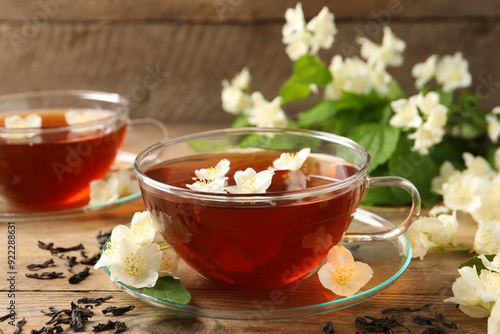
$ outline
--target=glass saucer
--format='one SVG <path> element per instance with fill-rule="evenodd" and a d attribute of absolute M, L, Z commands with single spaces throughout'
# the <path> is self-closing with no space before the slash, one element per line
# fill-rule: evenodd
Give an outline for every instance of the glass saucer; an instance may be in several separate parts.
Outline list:
<path fill-rule="evenodd" d="M 369 264 L 374 271 L 374 275 L 367 285 L 354 295 L 349 297 L 336 296 L 322 286 L 316 274 L 287 286 L 269 290 L 247 290 L 234 288 L 209 282 L 201 278 L 191 269 L 181 261 L 177 275 L 190 293 L 192 297 L 188 305 L 179 304 L 156 298 L 142 293 L 141 289 L 135 289 L 120 282 L 116 283 L 118 287 L 139 300 L 153 306 L 180 314 L 211 318 L 249 320 L 280 319 L 321 314 L 347 308 L 373 298 L 391 286 L 406 269 L 410 263 L 412 250 L 408 239 L 404 235 L 390 241 L 358 243 L 343 243 L 351 252 L 356 260 Z M 381 217 L 359 208 L 349 229 L 353 232 L 375 232 L 389 229 L 393 226 L 390 222 Z"/>
<path fill-rule="evenodd" d="M 0 199 L 0 223 L 11 222 L 36 221 L 55 220 L 55 219 L 72 218 L 94 215 L 106 212 L 132 203 L 141 198 L 141 194 L 138 190 L 137 192 L 123 196 L 112 202 L 104 204 L 94 205 L 88 205 L 89 199 L 73 204 L 70 206 L 60 206 L 57 210 L 45 211 L 27 211 L 20 207 L 16 207 Z"/>

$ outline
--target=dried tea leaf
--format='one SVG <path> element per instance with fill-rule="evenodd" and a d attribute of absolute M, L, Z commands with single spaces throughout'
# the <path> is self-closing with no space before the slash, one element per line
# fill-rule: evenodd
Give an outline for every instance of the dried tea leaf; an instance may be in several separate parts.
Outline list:
<path fill-rule="evenodd" d="M 419 333 L 422 334 L 440 334 L 445 333 L 445 331 L 444 327 L 436 326 L 434 327 L 429 327 L 424 329 Z"/>
<path fill-rule="evenodd" d="M 419 307 L 393 307 L 382 310 L 382 312 L 383 314 L 393 312 L 401 312 L 406 311 L 411 312 L 415 312 L 427 309 L 433 306 L 433 303 L 429 303 Z"/>
<path fill-rule="evenodd" d="M 54 260 L 52 259 L 50 259 L 41 264 L 31 264 L 26 266 L 28 270 L 34 270 L 44 268 L 46 268 L 51 265 L 54 264 Z"/>
<path fill-rule="evenodd" d="M 105 301 L 110 299 L 113 298 L 111 295 L 107 295 L 109 296 L 101 297 L 95 297 L 97 298 L 89 297 L 84 297 L 77 300 L 77 303 L 82 304 L 95 304 L 95 306 L 98 306 Z"/>
<path fill-rule="evenodd" d="M 416 314 L 412 314 L 411 316 L 411 320 L 415 323 L 421 325 L 432 325 L 433 322 L 438 321 L 434 318 L 428 317 L 422 315 Z"/>
<path fill-rule="evenodd" d="M 26 273 L 26 277 L 30 278 L 41 279 L 51 279 L 62 278 L 64 277 L 62 272 L 42 272 L 41 274 L 37 273 Z"/>
<path fill-rule="evenodd" d="M 444 315 L 441 313 L 436 311 L 435 314 L 436 317 L 445 327 L 450 328 L 457 328 L 457 325 L 455 321 L 449 321 L 445 320 Z"/>
<path fill-rule="evenodd" d="M 120 316 L 134 309 L 136 307 L 132 305 L 127 305 L 129 306 L 122 306 L 118 307 L 114 306 L 110 306 L 103 310 L 102 311 L 103 314 L 111 313 L 116 316 Z"/>
<path fill-rule="evenodd" d="M 335 333 L 334 326 L 333 327 L 333 322 L 331 321 L 326 321 L 328 322 L 324 322 L 324 324 L 323 331 L 327 333 Z"/>
<path fill-rule="evenodd" d="M 174 278 L 169 276 L 159 277 L 154 287 L 150 288 L 144 288 L 143 292 L 148 295 L 161 299 L 180 304 L 186 304 L 190 301 L 191 297 L 190 293 L 186 289 L 180 280 Z"/>
<path fill-rule="evenodd" d="M 70 284 L 77 284 L 84 280 L 85 278 L 89 276 L 90 272 L 89 274 L 90 267 L 85 267 L 82 271 L 71 276 L 68 280 Z"/>

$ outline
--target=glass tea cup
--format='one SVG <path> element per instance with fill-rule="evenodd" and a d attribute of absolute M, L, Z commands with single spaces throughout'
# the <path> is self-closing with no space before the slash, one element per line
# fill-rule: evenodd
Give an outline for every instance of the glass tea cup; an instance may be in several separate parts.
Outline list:
<path fill-rule="evenodd" d="M 304 130 L 245 128 L 233 128 L 200 133 L 159 142 L 145 150 L 137 156 L 134 166 L 146 207 L 161 224 L 166 241 L 187 264 L 202 277 L 208 280 L 251 289 L 270 288 L 286 285 L 313 273 L 332 247 L 341 241 L 381 241 L 399 237 L 416 220 L 420 210 L 420 196 L 414 184 L 400 177 L 370 177 L 367 173 L 370 163 L 370 156 L 363 147 L 350 139 L 327 133 Z M 228 186 L 234 185 L 234 172 L 251 167 L 257 172 L 269 169 L 282 153 L 289 153 L 288 158 L 304 148 L 310 148 L 311 152 L 299 170 L 274 170 L 271 185 L 265 193 L 218 193 L 192 190 L 186 186 L 195 182 L 195 170 L 213 167 L 222 159 L 229 159 Z M 406 190 L 411 196 L 412 204 L 409 216 L 401 223 L 390 230 L 376 233 L 346 233 L 367 187 L 398 187 Z"/>
<path fill-rule="evenodd" d="M 127 131 L 132 122 L 129 118 L 129 101 L 118 94 L 90 91 L 69 91 L 47 91 L 23 93 L 0 96 L 0 197 L 10 205 L 29 211 L 48 211 L 72 205 L 88 198 L 90 190 L 89 185 L 91 181 L 104 178 L 109 171 L 125 139 Z M 41 126 L 27 123 L 23 126 L 6 126 L 16 117 L 21 118 L 25 121 L 34 114 L 41 118 Z M 71 115 L 75 121 L 68 120 Z M 156 127 L 161 126 L 157 123 L 152 125 Z"/>

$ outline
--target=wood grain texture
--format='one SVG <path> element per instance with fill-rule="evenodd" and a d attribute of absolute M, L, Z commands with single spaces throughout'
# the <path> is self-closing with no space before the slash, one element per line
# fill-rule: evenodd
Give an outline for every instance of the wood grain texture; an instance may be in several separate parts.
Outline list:
<path fill-rule="evenodd" d="M 204 22 L 218 23 L 225 22 L 254 22 L 274 20 L 283 20 L 284 13 L 287 8 L 294 7 L 297 1 L 291 0 L 268 1 L 262 0 L 207 0 L 173 1 L 147 0 L 139 2 L 131 0 L 110 0 L 106 1 L 94 0 L 44 0 L 36 1 L 22 0 L 18 1 L 10 0 L 1 0 L 0 20 L 69 21 L 129 20 L 133 21 L 148 20 L 158 20 Z M 397 8 L 398 17 L 415 19 L 419 20 L 427 18 L 475 18 L 479 17 L 498 18 L 500 10 L 495 1 L 485 0 L 479 0 L 472 3 L 466 0 L 426 0 L 414 1 L 410 0 L 340 1 L 312 0 L 302 1 L 306 17 L 311 17 L 315 15 L 326 5 L 334 12 L 337 18 L 349 20 L 355 17 L 374 19 L 381 17 Z"/>
<path fill-rule="evenodd" d="M 234 24 L 183 24 L 156 22 L 125 23 L 100 21 L 87 23 L 77 22 L 53 22 L 41 26 L 29 33 L 22 23 L 4 22 L 0 27 L 0 46 L 4 55 L 0 58 L 1 83 L 0 93 L 53 89 L 85 89 L 117 92 L 128 97 L 135 107 L 132 117 L 152 116 L 166 122 L 224 122 L 228 124 L 234 119 L 222 111 L 220 99 L 221 81 L 232 76 L 247 65 L 253 76 L 253 89 L 262 92 L 269 101 L 279 93 L 279 89 L 291 72 L 292 65 L 285 53 L 281 38 L 281 23 L 264 23 L 248 25 Z M 391 24 L 393 31 L 407 42 L 404 66 L 390 71 L 410 95 L 414 93 L 414 81 L 410 74 L 413 65 L 424 60 L 431 54 L 451 54 L 461 50 L 468 60 L 474 81 L 471 89 L 487 96 L 485 107 L 490 108 L 499 104 L 500 66 L 497 60 L 500 25 L 497 21 L 458 21 L 414 22 L 397 21 Z M 327 63 L 335 53 L 346 57 L 358 53 L 358 46 L 354 42 L 357 35 L 365 35 L 379 42 L 381 38 L 381 26 L 361 20 L 339 24 L 335 43 L 332 49 L 320 54 Z M 291 116 L 314 103 L 314 98 L 306 103 L 290 104 L 285 111 Z"/>
<path fill-rule="evenodd" d="M 139 201 L 132 205 L 97 216 L 44 222 L 24 222 L 16 224 L 17 259 L 16 294 L 16 310 L 19 318 L 25 317 L 28 321 L 23 330 L 41 329 L 49 318 L 40 312 L 52 305 L 60 309 L 69 308 L 70 304 L 85 296 L 98 297 L 113 295 L 112 299 L 94 308 L 95 316 L 87 323 L 83 332 L 90 332 L 97 323 L 120 320 L 127 324 L 129 333 L 268 333 L 321 333 L 325 321 L 333 321 L 336 333 L 356 333 L 355 319 L 359 316 L 383 317 L 382 310 L 389 307 L 402 306 L 418 307 L 430 303 L 434 304 L 431 309 L 419 313 L 426 316 L 433 316 L 435 310 L 443 313 L 447 319 L 457 321 L 458 329 L 449 333 L 486 333 L 487 323 L 486 319 L 471 318 L 462 312 L 452 303 L 443 303 L 444 299 L 452 296 L 451 286 L 458 276 L 457 266 L 472 255 L 467 252 L 442 252 L 432 249 L 423 260 L 413 259 L 408 268 L 395 283 L 381 294 L 367 301 L 343 310 L 313 316 L 276 320 L 225 320 L 186 316 L 155 308 L 139 301 L 123 292 L 111 282 L 103 270 L 92 270 L 90 276 L 78 285 L 70 285 L 66 279 L 40 281 L 23 277 L 27 270 L 25 266 L 30 263 L 41 263 L 52 256 L 48 252 L 37 247 L 37 241 L 52 242 L 57 246 L 70 246 L 80 243 L 84 244 L 89 255 L 99 249 L 95 237 L 99 230 L 107 231 L 118 224 L 127 223 L 135 211 L 144 211 L 144 205 Z M 471 246 L 477 226 L 468 215 L 459 215 L 460 227 L 456 240 L 458 244 Z M 10 298 L 5 298 L 10 288 L 5 274 L 8 270 L 6 261 L 2 260 L 0 264 L 0 309 L 5 311 Z M 404 218 L 408 208 L 370 208 L 375 213 L 397 223 Z M 101 310 L 107 306 L 120 306 L 134 305 L 135 309 L 120 318 L 102 314 Z M 215 301 L 226 293 L 227 287 L 211 288 L 202 294 L 206 297 Z M 410 322 L 410 313 L 403 313 L 403 323 L 414 333 L 419 333 L 423 327 Z M 171 133 L 176 136 L 199 130 L 187 126 L 170 126 Z M 6 237 L 2 231 L 0 241 L 0 259 L 6 259 Z M 64 260 L 54 258 L 58 270 L 68 273 L 63 264 Z M 6 334 L 13 329 L 4 321 L 0 327 Z M 289 298 L 299 299 L 305 297 L 298 293 Z M 81 270 L 82 265 L 76 265 L 74 271 Z M 257 291 L 254 298 L 262 298 Z M 0 224 L 0 228 L 6 229 L 6 224 Z M 196 287 L 191 292 L 197 294 Z"/>

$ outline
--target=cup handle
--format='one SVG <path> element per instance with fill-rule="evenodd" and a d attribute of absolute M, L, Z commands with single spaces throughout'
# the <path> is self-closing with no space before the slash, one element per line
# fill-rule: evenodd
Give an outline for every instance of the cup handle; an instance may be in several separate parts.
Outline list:
<path fill-rule="evenodd" d="M 113 166 L 112 169 L 129 169 L 131 168 L 136 156 L 144 149 L 168 137 L 168 131 L 164 124 L 158 120 L 153 118 L 137 118 L 129 121 L 129 126 L 122 149 L 118 153 Z"/>
<path fill-rule="evenodd" d="M 372 177 L 374 178 L 367 177 L 366 188 L 377 187 L 398 187 L 407 191 L 411 195 L 412 204 L 410 212 L 407 218 L 397 226 L 390 230 L 373 233 L 346 233 L 343 237 L 342 241 L 346 242 L 371 241 L 382 241 L 396 238 L 404 233 L 418 217 L 421 207 L 421 199 L 417 188 L 409 181 L 400 177 L 389 176 L 387 177 Z"/>

